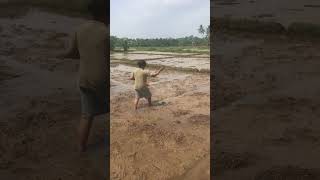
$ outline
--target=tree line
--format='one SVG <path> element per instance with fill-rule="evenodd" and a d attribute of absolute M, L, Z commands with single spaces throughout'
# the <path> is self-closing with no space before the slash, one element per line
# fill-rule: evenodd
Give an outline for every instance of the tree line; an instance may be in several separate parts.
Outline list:
<path fill-rule="evenodd" d="M 149 39 L 137 38 L 121 38 L 114 36 L 110 36 L 110 46 L 111 50 L 113 50 L 117 47 L 119 47 L 126 51 L 131 47 L 169 47 L 190 46 L 209 46 L 210 30 L 210 26 L 206 27 L 202 25 L 200 25 L 198 31 L 202 36 L 203 37 L 192 36 L 194 35 L 180 38 L 153 38 Z"/>

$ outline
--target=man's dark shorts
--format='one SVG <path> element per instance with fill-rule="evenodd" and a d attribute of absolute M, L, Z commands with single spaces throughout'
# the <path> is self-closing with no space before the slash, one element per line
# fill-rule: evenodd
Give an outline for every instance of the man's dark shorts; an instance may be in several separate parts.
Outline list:
<path fill-rule="evenodd" d="M 152 95 L 148 87 L 144 87 L 140 89 L 135 89 L 136 98 L 147 98 L 147 99 L 151 97 Z"/>
<path fill-rule="evenodd" d="M 106 87 L 104 86 L 95 91 L 82 87 L 80 87 L 81 103 L 81 108 L 82 114 L 93 116 L 104 114 L 109 112 L 109 94 Z"/>

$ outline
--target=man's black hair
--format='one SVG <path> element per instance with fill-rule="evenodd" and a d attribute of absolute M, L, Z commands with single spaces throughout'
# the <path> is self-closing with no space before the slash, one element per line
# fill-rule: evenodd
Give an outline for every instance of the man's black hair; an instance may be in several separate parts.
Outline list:
<path fill-rule="evenodd" d="M 88 11 L 91 13 L 95 20 L 101 19 L 105 17 L 109 17 L 110 11 L 110 5 L 108 0 L 90 0 L 88 4 Z M 109 18 L 107 18 L 107 19 L 108 22 L 105 23 L 109 24 Z"/>
<path fill-rule="evenodd" d="M 138 67 L 144 69 L 146 66 L 146 61 L 144 60 L 139 60 L 137 63 Z"/>

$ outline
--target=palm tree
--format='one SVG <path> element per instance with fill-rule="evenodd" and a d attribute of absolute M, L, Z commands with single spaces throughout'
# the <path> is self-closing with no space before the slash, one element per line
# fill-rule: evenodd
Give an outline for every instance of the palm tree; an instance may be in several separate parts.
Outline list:
<path fill-rule="evenodd" d="M 203 26 L 204 25 L 200 25 L 198 31 L 200 34 L 204 35 L 205 34 L 205 30 Z"/>
<path fill-rule="evenodd" d="M 128 44 L 128 40 L 126 39 L 124 39 L 123 43 L 123 47 L 125 54 L 127 52 L 129 48 Z"/>

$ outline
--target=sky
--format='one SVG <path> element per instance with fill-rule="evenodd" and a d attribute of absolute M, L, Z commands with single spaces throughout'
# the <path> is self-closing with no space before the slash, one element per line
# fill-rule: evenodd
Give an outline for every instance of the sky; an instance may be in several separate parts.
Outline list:
<path fill-rule="evenodd" d="M 192 35 L 201 37 L 197 30 L 201 24 L 206 26 L 209 25 L 210 19 L 210 0 L 110 0 L 111 15 L 110 20 L 110 34 L 118 37 L 137 38 L 178 38 Z"/>

